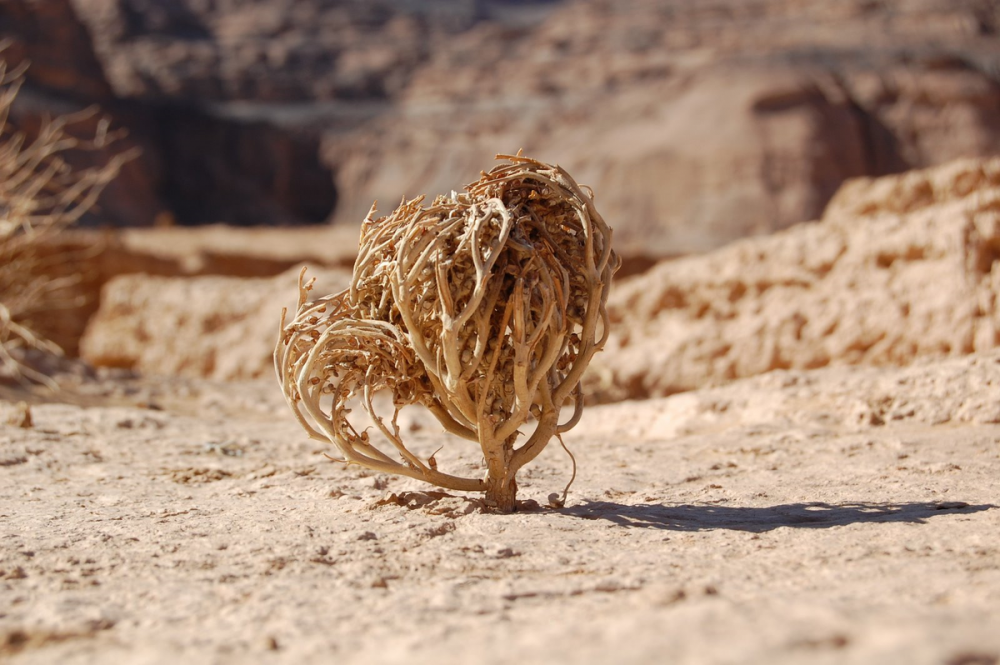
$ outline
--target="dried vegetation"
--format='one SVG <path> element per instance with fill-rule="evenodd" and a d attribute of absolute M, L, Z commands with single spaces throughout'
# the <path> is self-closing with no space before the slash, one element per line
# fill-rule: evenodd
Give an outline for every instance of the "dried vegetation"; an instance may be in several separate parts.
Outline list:
<path fill-rule="evenodd" d="M 461 192 L 439 197 L 425 207 L 422 198 L 404 202 L 387 217 L 374 218 L 374 206 L 362 226 L 359 252 L 350 289 L 310 301 L 311 282 L 300 281 L 299 308 L 290 323 L 283 318 L 274 358 L 276 371 L 289 404 L 310 437 L 335 444 L 347 462 L 420 479 L 448 489 L 486 492 L 486 505 L 505 513 L 515 509 L 517 471 L 536 457 L 551 439 L 577 424 L 583 408 L 580 379 L 592 357 L 605 343 L 609 330 L 606 305 L 613 274 L 621 262 L 611 247 L 611 231 L 593 205 L 593 193 L 575 182 L 562 168 L 519 156 L 499 156 L 506 161 Z M 449 433 L 480 445 L 486 468 L 485 478 L 460 477 L 440 471 L 434 455 L 422 460 L 405 446 L 396 420 L 400 409 L 411 404 L 425 405 Z M 377 448 L 367 429 L 360 430 L 347 418 L 353 404 L 359 402 L 391 449 Z M 377 414 L 373 398 L 380 390 L 390 393 L 394 410 L 391 419 Z M 560 424 L 560 411 L 572 403 L 574 412 Z"/>
<path fill-rule="evenodd" d="M 132 152 L 121 152 L 99 167 L 73 168 L 66 157 L 76 151 L 103 149 L 116 139 L 104 121 L 98 121 L 96 134 L 85 141 L 73 136 L 70 130 L 74 123 L 93 119 L 92 109 L 77 115 L 58 118 L 43 123 L 37 135 L 30 139 L 10 126 L 8 121 L 11 107 L 23 81 L 23 69 L 11 71 L 0 61 L 0 377 L 52 386 L 52 379 L 25 362 L 25 352 L 31 350 L 60 355 L 60 348 L 34 331 L 34 323 L 39 316 L 72 305 L 67 289 L 76 279 L 73 274 L 55 279 L 53 269 L 67 262 L 67 257 L 46 250 L 47 243 L 91 208 L 105 185 L 116 176 L 122 164 L 134 156 Z M 65 276 L 65 265 L 57 271 Z"/>

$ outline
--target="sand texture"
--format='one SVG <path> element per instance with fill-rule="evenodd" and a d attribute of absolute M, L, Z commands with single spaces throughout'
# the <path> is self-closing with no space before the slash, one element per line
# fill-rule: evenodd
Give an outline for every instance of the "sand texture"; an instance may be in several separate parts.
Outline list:
<path fill-rule="evenodd" d="M 581 464 L 565 509 L 545 508 L 547 494 L 561 490 L 569 476 L 569 460 L 555 444 L 521 474 L 525 510 L 509 516 L 482 514 L 474 497 L 444 495 L 425 485 L 327 461 L 320 445 L 305 440 L 271 381 L 225 385 L 190 379 L 139 380 L 119 371 L 76 382 L 74 403 L 34 403 L 29 427 L 10 392 L 0 406 L 0 434 L 0 658 L 13 663 L 398 663 L 607 663 L 993 663 L 1000 651 L 1000 434 L 1000 353 L 993 352 L 893 369 L 842 367 L 806 372 L 782 371 L 671 397 L 590 408 L 566 441 Z M 453 469 L 470 471 L 481 463 L 472 446 L 450 439 L 422 413 L 400 417 L 414 447 Z"/>

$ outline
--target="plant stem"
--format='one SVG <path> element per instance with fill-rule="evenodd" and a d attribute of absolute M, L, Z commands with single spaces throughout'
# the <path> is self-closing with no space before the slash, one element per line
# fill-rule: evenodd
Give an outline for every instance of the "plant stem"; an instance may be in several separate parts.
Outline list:
<path fill-rule="evenodd" d="M 485 495 L 485 502 L 488 508 L 494 511 L 502 513 L 511 513 L 515 511 L 517 487 L 515 476 L 516 471 L 511 468 L 510 460 L 513 455 L 514 435 L 508 438 L 507 442 L 493 441 L 482 441 L 482 447 L 486 456 L 487 468 Z"/>

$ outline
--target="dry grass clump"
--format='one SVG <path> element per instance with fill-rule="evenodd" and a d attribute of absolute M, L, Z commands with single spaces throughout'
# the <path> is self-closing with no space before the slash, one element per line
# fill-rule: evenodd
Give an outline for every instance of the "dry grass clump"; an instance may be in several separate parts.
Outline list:
<path fill-rule="evenodd" d="M 85 142 L 68 134 L 67 129 L 72 123 L 92 117 L 92 113 L 54 119 L 43 124 L 37 137 L 30 141 L 22 134 L 10 128 L 8 121 L 11 106 L 21 86 L 23 70 L 8 72 L 5 64 L 0 61 L 0 376 L 52 386 L 52 379 L 23 362 L 23 352 L 32 349 L 52 354 L 62 354 L 57 346 L 34 332 L 33 323 L 39 316 L 72 305 L 64 290 L 76 280 L 71 276 L 57 279 L 47 276 L 51 268 L 67 258 L 43 251 L 45 244 L 78 219 L 93 205 L 104 186 L 116 176 L 122 164 L 134 155 L 123 151 L 98 168 L 74 169 L 65 159 L 70 151 L 104 148 L 116 138 L 107 131 L 106 122 L 101 121 L 93 138 Z"/>
<path fill-rule="evenodd" d="M 348 463 L 420 479 L 448 489 L 485 492 L 487 505 L 508 513 L 515 508 L 517 471 L 540 453 L 549 440 L 577 424 L 584 405 L 579 380 L 592 357 L 605 343 L 609 330 L 606 302 L 619 259 L 611 247 L 612 232 L 594 206 L 592 191 L 579 185 L 561 168 L 518 155 L 485 174 L 462 193 L 440 196 L 424 208 L 423 197 L 404 202 L 388 216 L 373 219 L 374 207 L 364 222 L 351 287 L 340 293 L 308 301 L 312 281 L 300 284 L 299 307 L 293 319 L 286 324 L 284 312 L 275 357 L 276 373 L 294 414 L 312 438 L 335 443 Z M 486 478 L 463 478 L 440 471 L 434 456 L 423 460 L 404 446 L 396 419 L 401 408 L 412 403 L 426 406 L 450 433 L 479 444 L 485 460 Z M 396 458 L 376 446 L 367 430 L 359 431 L 348 419 L 352 400 L 358 400 Z M 372 397 L 381 390 L 390 393 L 395 411 L 389 421 L 376 413 Z M 561 408 L 572 402 L 575 412 L 563 423 L 558 422 Z"/>

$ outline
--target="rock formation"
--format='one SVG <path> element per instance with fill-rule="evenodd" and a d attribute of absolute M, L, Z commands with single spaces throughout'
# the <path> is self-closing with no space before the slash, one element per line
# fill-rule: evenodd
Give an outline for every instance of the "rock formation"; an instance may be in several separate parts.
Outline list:
<path fill-rule="evenodd" d="M 2 57 L 12 67 L 28 64 L 26 87 L 11 110 L 11 124 L 31 137 L 50 116 L 76 113 L 93 106 L 99 108 L 77 124 L 79 136 L 93 135 L 93 124 L 108 120 L 112 129 L 129 133 L 123 144 L 141 148 L 141 154 L 106 191 L 97 210 L 83 222 L 96 225 L 143 226 L 172 221 L 199 223 L 224 220 L 235 224 L 267 224 L 325 221 L 336 204 L 336 190 L 329 169 L 318 161 L 318 133 L 301 128 L 286 128 L 275 120 L 207 106 L 206 101 L 155 94 L 132 96 L 104 72 L 115 73 L 107 58 L 106 39 L 115 26 L 85 23 L 87 2 L 11 0 L 0 5 L 0 37 L 10 42 Z M 98 3 L 92 10 L 99 14 L 118 11 L 136 21 L 159 25 L 157 15 L 184 8 L 183 3 L 133 6 L 129 3 Z M 99 161 L 108 157 L 97 150 L 80 159 Z M 166 61 L 162 52 L 156 54 L 159 62 Z M 183 40 L 185 35 L 175 34 L 170 38 Z M 132 53 L 120 53 L 129 61 Z"/>
<path fill-rule="evenodd" d="M 771 236 L 742 240 L 711 253 L 661 263 L 646 274 L 616 286 L 610 306 L 615 329 L 605 351 L 592 363 L 591 392 L 606 400 L 660 396 L 779 369 L 808 369 L 841 364 L 906 365 L 921 357 L 958 356 L 1000 345 L 1000 262 L 1000 157 L 987 160 L 964 160 L 923 171 L 851 182 L 839 191 L 821 222 L 801 224 Z"/>
<path fill-rule="evenodd" d="M 13 129 L 24 133 L 29 139 L 38 136 L 45 124 L 57 116 L 70 116 L 75 119 L 67 127 L 67 134 L 83 140 L 93 137 L 116 104 L 114 93 L 104 77 L 101 65 L 94 52 L 88 31 L 75 14 L 70 0 L 48 0 L 44 2 L 10 0 L 0 4 L 0 38 L 5 44 L 0 56 L 11 71 L 28 66 L 24 85 L 10 111 L 7 130 Z M 149 225 L 163 209 L 155 193 L 156 165 L 149 155 L 125 165 L 118 178 L 105 189 L 99 208 L 86 216 L 83 222 L 126 225 Z M 111 148 L 94 148 L 76 153 L 77 167 L 97 166 L 107 162 L 114 153 L 136 147 L 147 147 L 142 136 L 134 135 L 120 139 Z M 123 122 L 116 117 L 111 129 L 121 130 Z"/>
<path fill-rule="evenodd" d="M 995 73 L 1000 62 L 995 3 L 942 0 L 884 3 L 850 0 L 839 3 L 717 0 L 709 3 L 587 0 L 563 4 L 528 34 L 483 28 L 447 42 L 426 67 L 420 68 L 392 116 L 374 122 L 362 136 L 328 143 L 327 160 L 335 163 L 343 198 L 336 218 L 349 221 L 363 216 L 369 202 L 444 186 L 459 171 L 486 159 L 494 151 L 521 148 L 559 162 L 596 189 L 602 209 L 615 226 L 617 245 L 626 257 L 640 253 L 658 256 L 707 250 L 747 235 L 767 232 L 818 216 L 841 182 L 850 177 L 885 174 L 936 164 L 964 156 L 988 156 L 1000 150 L 1000 92 Z"/>
<path fill-rule="evenodd" d="M 312 226 L 292 229 L 278 228 L 237 228 L 220 225 L 207 225 L 195 228 L 179 227 L 126 229 L 112 233 L 87 229 L 64 233 L 47 247 L 48 255 L 65 257 L 61 260 L 44 262 L 44 274 L 51 278 L 70 278 L 72 282 L 67 289 L 72 306 L 52 312 L 39 312 L 36 324 L 38 331 L 72 356 L 78 356 L 80 340 L 90 319 L 100 309 L 103 286 L 115 277 L 138 274 L 163 277 L 223 276 L 234 277 L 270 277 L 306 263 L 312 266 L 349 269 L 354 263 L 358 236 L 353 230 L 334 226 Z"/>
<path fill-rule="evenodd" d="M 667 395 L 780 369 L 809 369 L 833 365 L 907 365 L 919 358 L 959 356 L 1000 346 L 1000 262 L 1000 157 L 986 160 L 961 160 L 924 171 L 848 182 L 834 198 L 822 220 L 800 224 L 769 236 L 745 239 L 706 254 L 664 261 L 644 274 L 615 283 L 609 304 L 614 329 L 605 350 L 594 358 L 586 381 L 588 394 L 604 401 Z M 267 370 L 275 313 L 294 296 L 294 268 L 270 281 L 176 275 L 234 271 L 239 260 L 263 271 L 247 251 L 221 258 L 211 247 L 232 242 L 233 233 L 218 231 L 218 240 L 169 241 L 167 232 L 144 232 L 131 241 L 130 252 L 157 257 L 152 247 L 173 241 L 175 253 L 157 255 L 174 267 L 173 278 L 122 275 L 110 282 L 83 345 L 83 356 L 96 364 L 122 365 L 153 372 L 232 378 L 254 377 Z M 290 257 L 301 251 L 300 242 L 320 247 L 353 245 L 346 240 L 324 240 L 307 235 L 294 242 L 286 237 L 283 251 Z M 258 235 L 245 241 L 278 253 L 281 241 Z M 181 268 L 183 256 L 200 254 L 204 259 Z M 230 354 L 243 360 L 209 360 L 215 354 Z M 345 255 L 324 265 L 343 266 L 350 262 Z M 219 311 L 225 324 L 207 324 Z M 276 260 L 270 271 L 294 264 Z"/>
<path fill-rule="evenodd" d="M 175 278 L 143 275 L 123 275 L 112 280 L 104 287 L 100 310 L 92 320 L 81 342 L 81 357 L 95 365 L 127 368 L 153 375 L 180 375 L 229 380 L 255 378 L 274 373 L 271 356 L 278 329 L 280 310 L 295 305 L 298 268 L 273 278 L 246 279 L 216 276 Z M 350 271 L 318 271 L 323 284 L 337 290 L 347 287 Z"/>
<path fill-rule="evenodd" d="M 70 0 L 48 0 L 44 2 L 30 2 L 11 0 L 0 6 L 0 32 L 7 41 L 2 56 L 11 66 L 30 61 L 32 81 L 39 86 L 78 100 L 89 101 L 109 101 L 114 95 L 105 78 L 101 65 L 95 55 L 88 31 L 78 19 Z"/>
<path fill-rule="evenodd" d="M 892 173 L 1000 151 L 998 10 L 995 2 L 980 0 L 905 0 L 890 3 L 850 0 L 841 2 L 628 0 L 479 0 L 415 3 L 267 0 L 163 3 L 146 0 L 72 0 L 37 3 L 14 0 L 0 6 L 0 21 L 16 36 L 41 34 L 35 25 L 55 26 L 34 44 L 66 43 L 77 57 L 55 57 L 35 48 L 41 86 L 69 80 L 74 65 L 89 100 L 103 101 L 109 88 L 118 101 L 105 107 L 146 147 L 145 190 L 135 183 L 115 196 L 153 197 L 153 204 L 119 211 L 110 198 L 103 209 L 117 223 L 150 223 L 161 208 L 182 222 L 228 221 L 242 224 L 333 219 L 357 226 L 375 198 L 388 205 L 419 191 L 441 191 L 499 151 L 527 150 L 566 167 L 594 186 L 627 260 L 705 251 L 746 235 L 765 233 L 817 216 L 844 179 Z M 81 20 L 94 37 L 89 51 Z"/>
<path fill-rule="evenodd" d="M 386 0 L 353 0 L 333 3 L 314 0 L 218 0 L 210 3 L 183 1 L 165 3 L 154 0 L 73 0 L 95 37 L 97 48 L 112 86 L 122 97 L 167 99 L 197 103 L 235 101 L 270 103 L 385 99 L 396 95 L 412 73 L 443 41 L 489 17 L 488 3 L 481 0 L 405 2 Z"/>

